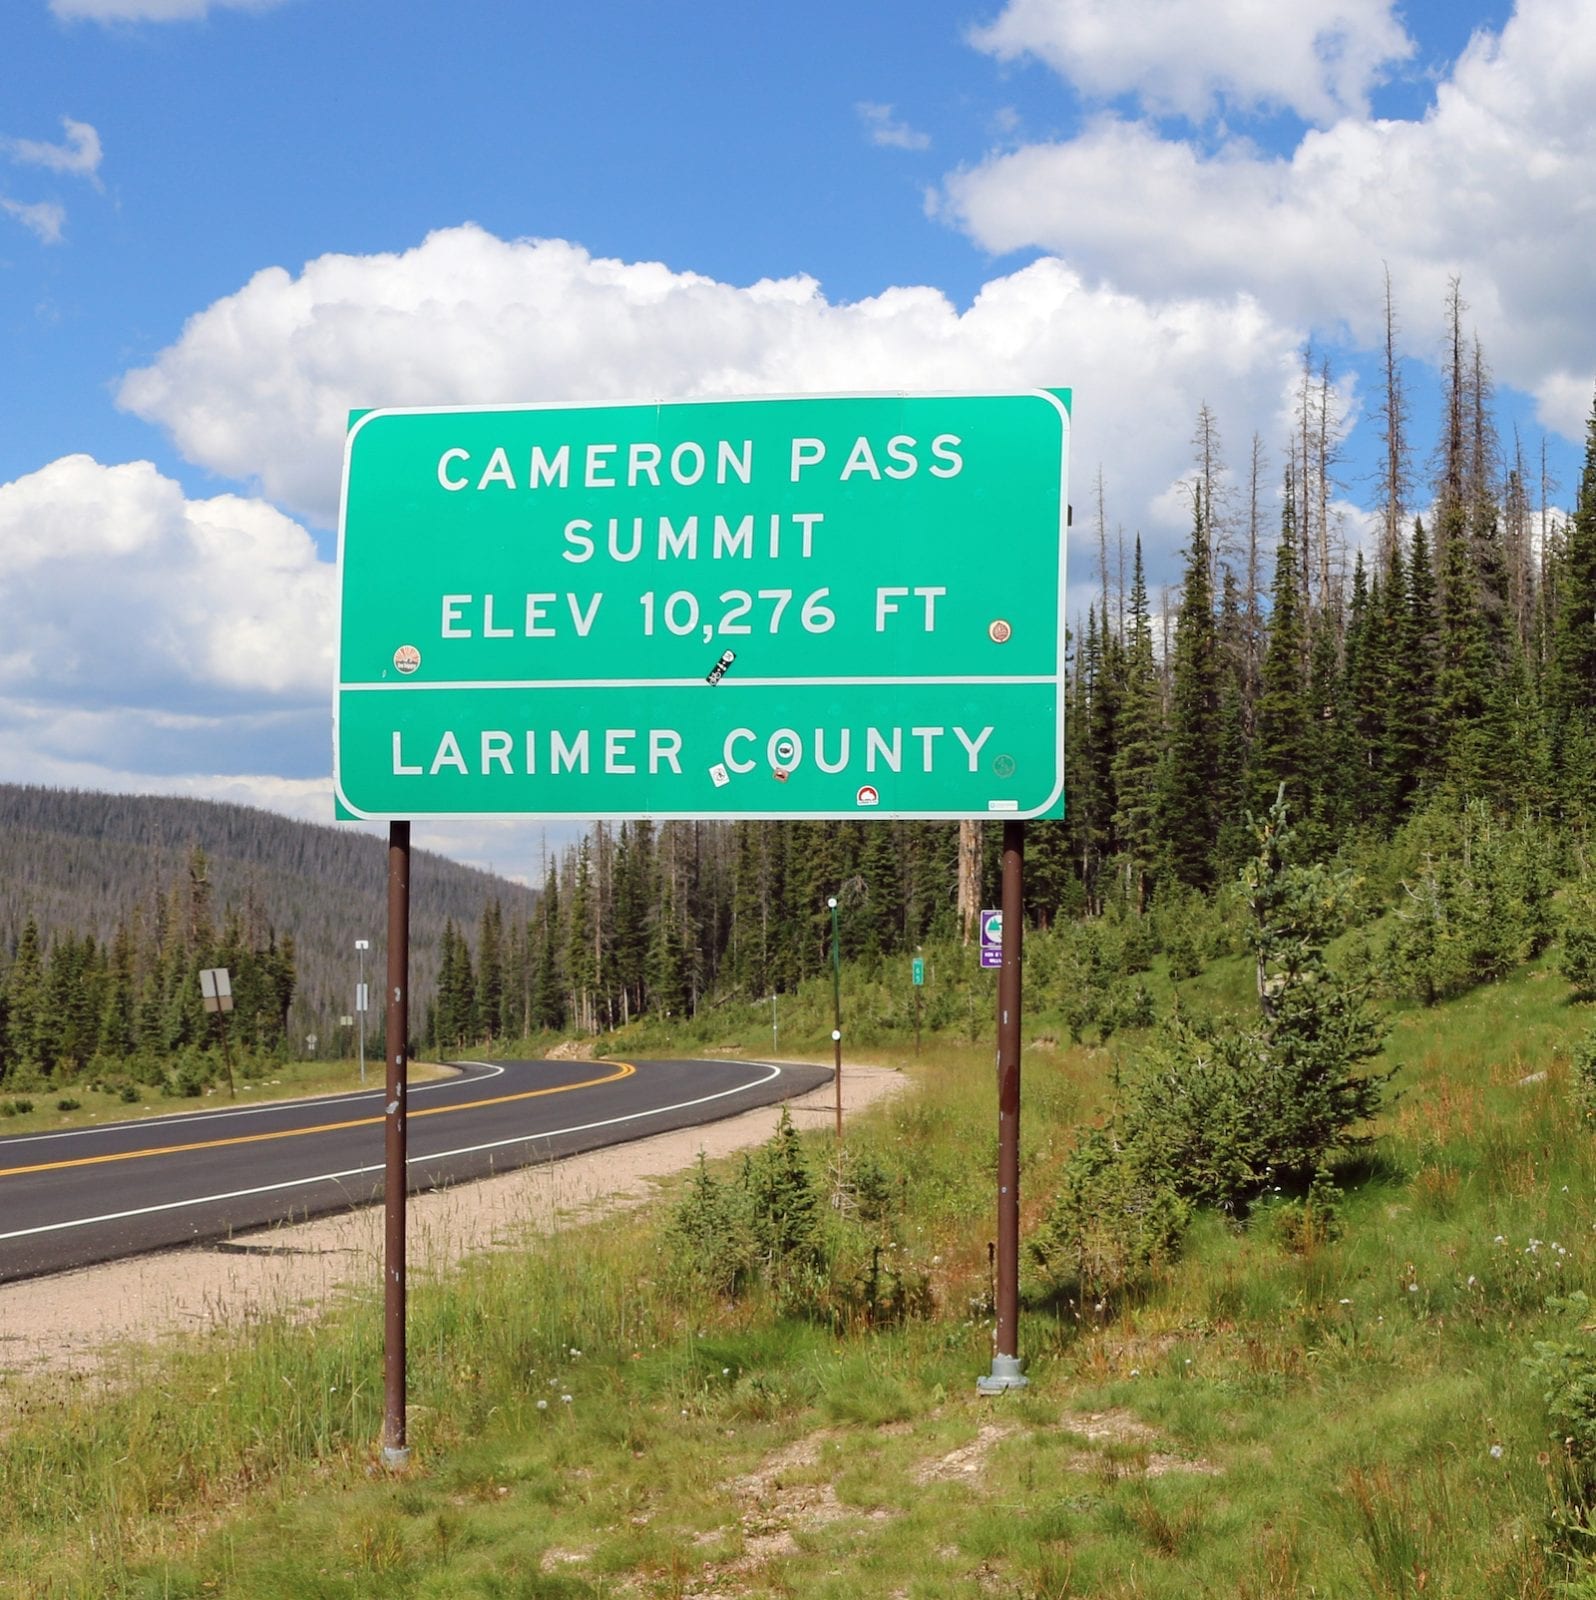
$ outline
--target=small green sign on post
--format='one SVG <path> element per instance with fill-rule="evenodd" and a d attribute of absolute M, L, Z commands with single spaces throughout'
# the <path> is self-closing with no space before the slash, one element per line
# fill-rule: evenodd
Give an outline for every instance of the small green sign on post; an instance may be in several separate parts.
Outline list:
<path fill-rule="evenodd" d="M 912 962 L 912 981 L 915 986 L 923 986 L 925 975 L 925 964 L 923 958 L 916 957 Z"/>
<path fill-rule="evenodd" d="M 1062 815 L 1068 390 L 1008 394 L 839 396 L 631 405 L 377 410 L 355 415 L 347 438 L 340 536 L 340 620 L 335 697 L 335 790 L 341 815 L 368 818 L 513 816 L 739 818 L 1025 818 Z"/>

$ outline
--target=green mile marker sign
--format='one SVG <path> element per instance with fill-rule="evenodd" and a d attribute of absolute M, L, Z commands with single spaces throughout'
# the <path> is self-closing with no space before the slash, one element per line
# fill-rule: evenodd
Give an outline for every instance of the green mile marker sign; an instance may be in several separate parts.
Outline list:
<path fill-rule="evenodd" d="M 583 818 L 1028 818 L 1062 815 L 1068 390 L 1005 394 L 848 396 L 585 406 L 375 410 L 354 415 L 347 438 L 340 537 L 340 622 L 334 707 L 336 795 L 341 816 L 382 819 L 524 815 Z"/>

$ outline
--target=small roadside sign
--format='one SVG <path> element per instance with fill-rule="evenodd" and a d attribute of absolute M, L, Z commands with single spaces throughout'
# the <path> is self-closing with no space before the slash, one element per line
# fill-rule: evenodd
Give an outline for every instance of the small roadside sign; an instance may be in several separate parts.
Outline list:
<path fill-rule="evenodd" d="M 227 1012 L 233 1010 L 233 999 L 231 990 L 229 968 L 202 969 L 199 974 L 203 1005 L 207 1012 Z"/>
<path fill-rule="evenodd" d="M 980 965 L 984 968 L 999 968 L 1002 964 L 1002 933 L 1003 915 L 1000 909 L 981 911 Z"/>
<path fill-rule="evenodd" d="M 925 979 L 925 963 L 923 958 L 914 958 L 912 962 L 912 981 L 915 986 L 923 986 Z"/>

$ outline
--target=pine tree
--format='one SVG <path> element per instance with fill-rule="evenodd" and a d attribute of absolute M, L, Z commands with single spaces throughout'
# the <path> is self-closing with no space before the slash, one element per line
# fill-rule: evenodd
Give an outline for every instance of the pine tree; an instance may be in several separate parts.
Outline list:
<path fill-rule="evenodd" d="M 10 1056 L 17 1072 L 25 1076 L 48 1069 L 51 1048 L 47 1010 L 44 962 L 37 920 L 30 915 L 25 922 L 6 980 L 7 1031 Z"/>
<path fill-rule="evenodd" d="M 504 1003 L 505 983 L 504 975 L 502 909 L 500 901 L 496 898 L 484 905 L 478 936 L 478 966 L 475 990 L 475 1011 L 478 1035 L 490 1043 L 505 1035 Z"/>
<path fill-rule="evenodd" d="M 1200 491 L 1194 497 L 1194 522 L 1180 604 L 1172 671 L 1168 747 L 1160 798 L 1161 832 L 1175 878 L 1199 890 L 1211 885 L 1214 874 L 1213 851 L 1218 837 L 1219 700 L 1220 678 L 1205 506 Z"/>
<path fill-rule="evenodd" d="M 1435 704 L 1437 629 L 1434 582 L 1423 519 L 1415 519 L 1407 573 L 1407 588 L 1392 659 L 1394 680 L 1388 699 L 1386 769 L 1393 820 L 1399 820 L 1433 776 L 1432 766 L 1436 741 Z"/>
<path fill-rule="evenodd" d="M 1443 577 L 1436 684 L 1436 720 L 1445 737 L 1442 755 L 1444 778 L 1460 797 L 1484 795 L 1494 790 L 1491 774 L 1500 734 L 1493 691 L 1498 680 L 1480 600 L 1476 569 L 1460 507 L 1444 512 L 1440 533 Z"/>
<path fill-rule="evenodd" d="M 1123 658 L 1123 683 L 1116 697 L 1120 708 L 1117 745 L 1112 762 L 1112 778 L 1117 804 L 1112 821 L 1125 866 L 1127 899 L 1138 910 L 1145 910 L 1151 892 L 1158 851 L 1158 778 L 1163 742 L 1160 684 L 1154 654 L 1140 539 L 1136 539 L 1132 587 L 1128 607 L 1129 636 Z"/>
<path fill-rule="evenodd" d="M 1309 757 L 1306 665 L 1307 655 L 1297 571 L 1298 540 L 1295 525 L 1295 496 L 1289 473 L 1283 502 L 1281 536 L 1277 551 L 1266 649 L 1262 665 L 1253 750 L 1253 809 L 1261 813 L 1283 788 L 1287 803 L 1300 815 L 1306 812 Z"/>
<path fill-rule="evenodd" d="M 557 869 L 552 861 L 548 865 L 538 916 L 535 962 L 530 1001 L 532 1026 L 538 1030 L 560 1031 L 566 1024 L 565 988 L 559 962 L 560 934 L 560 893 Z"/>
<path fill-rule="evenodd" d="M 1230 878 L 1246 858 L 1249 841 L 1245 821 L 1247 811 L 1250 752 L 1246 726 L 1246 653 L 1245 620 L 1235 576 L 1227 565 L 1224 570 L 1219 629 L 1221 673 L 1217 747 L 1216 799 L 1219 821 L 1214 856 L 1220 877 Z"/>
<path fill-rule="evenodd" d="M 1596 664 L 1596 403 L 1594 399 L 1587 423 L 1586 450 L 1575 510 L 1567 528 L 1558 569 L 1552 669 L 1548 676 L 1548 707 L 1554 758 L 1569 808 L 1586 815 L 1596 810 Z"/>

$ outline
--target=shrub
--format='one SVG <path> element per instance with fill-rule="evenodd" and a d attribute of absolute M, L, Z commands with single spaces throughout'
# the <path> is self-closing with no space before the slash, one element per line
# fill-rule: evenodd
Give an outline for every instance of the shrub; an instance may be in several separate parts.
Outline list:
<path fill-rule="evenodd" d="M 67 1096 L 59 1098 L 56 1103 L 56 1109 L 61 1112 L 71 1112 L 81 1108 L 81 1102 L 75 1098 Z"/>
<path fill-rule="evenodd" d="M 1140 1149 L 1120 1143 L 1106 1130 L 1093 1129 L 1084 1136 L 1065 1164 L 1060 1188 L 1030 1247 L 1034 1258 L 1055 1285 L 1075 1290 L 1081 1299 L 1096 1302 L 1119 1297 L 1176 1254 L 1191 1213 L 1166 1175 L 1144 1165 Z"/>
<path fill-rule="evenodd" d="M 1559 972 L 1571 985 L 1575 998 L 1581 1000 L 1596 999 L 1596 893 L 1589 884 L 1583 882 L 1571 891 L 1561 917 L 1561 949 L 1558 962 Z"/>
<path fill-rule="evenodd" d="M 1351 883 L 1321 865 L 1299 866 L 1291 860 L 1293 844 L 1283 799 L 1278 798 L 1267 820 L 1256 828 L 1260 851 L 1242 875 L 1252 920 L 1262 1025 L 1212 1033 L 1178 1020 L 1128 1092 L 1124 1118 L 1125 1140 L 1137 1148 L 1145 1170 L 1163 1172 L 1189 1198 L 1235 1208 L 1277 1183 L 1306 1185 L 1335 1155 L 1367 1142 L 1366 1125 L 1378 1112 L 1391 1072 L 1370 1072 L 1362 1065 L 1380 1050 L 1383 1029 L 1367 1007 L 1364 987 L 1346 981 L 1325 961 L 1324 947 L 1340 926 Z"/>
<path fill-rule="evenodd" d="M 746 1194 L 737 1186 L 723 1184 L 710 1171 L 702 1152 L 686 1192 L 667 1225 L 667 1241 L 672 1272 L 689 1293 L 702 1290 L 732 1298 L 743 1290 L 757 1267 L 757 1254 Z"/>
<path fill-rule="evenodd" d="M 1577 1109 L 1586 1125 L 1596 1124 L 1596 1030 L 1592 1030 L 1575 1048 L 1571 1063 L 1571 1082 Z"/>
<path fill-rule="evenodd" d="M 785 1106 L 775 1133 L 767 1145 L 744 1165 L 744 1180 L 754 1236 L 760 1254 L 773 1279 L 777 1281 L 820 1268 L 823 1261 L 820 1202 L 803 1156 L 801 1141 Z"/>
<path fill-rule="evenodd" d="M 1551 1453 L 1553 1483 L 1556 1500 L 1552 1515 L 1553 1536 L 1558 1546 L 1571 1554 L 1587 1556 L 1596 1551 L 1596 1389 L 1596 1356 L 1588 1325 L 1591 1304 L 1581 1291 L 1566 1298 L 1548 1301 L 1549 1306 L 1570 1316 L 1577 1338 L 1537 1341 L 1525 1364 L 1544 1386 L 1543 1399 L 1556 1443 Z"/>

